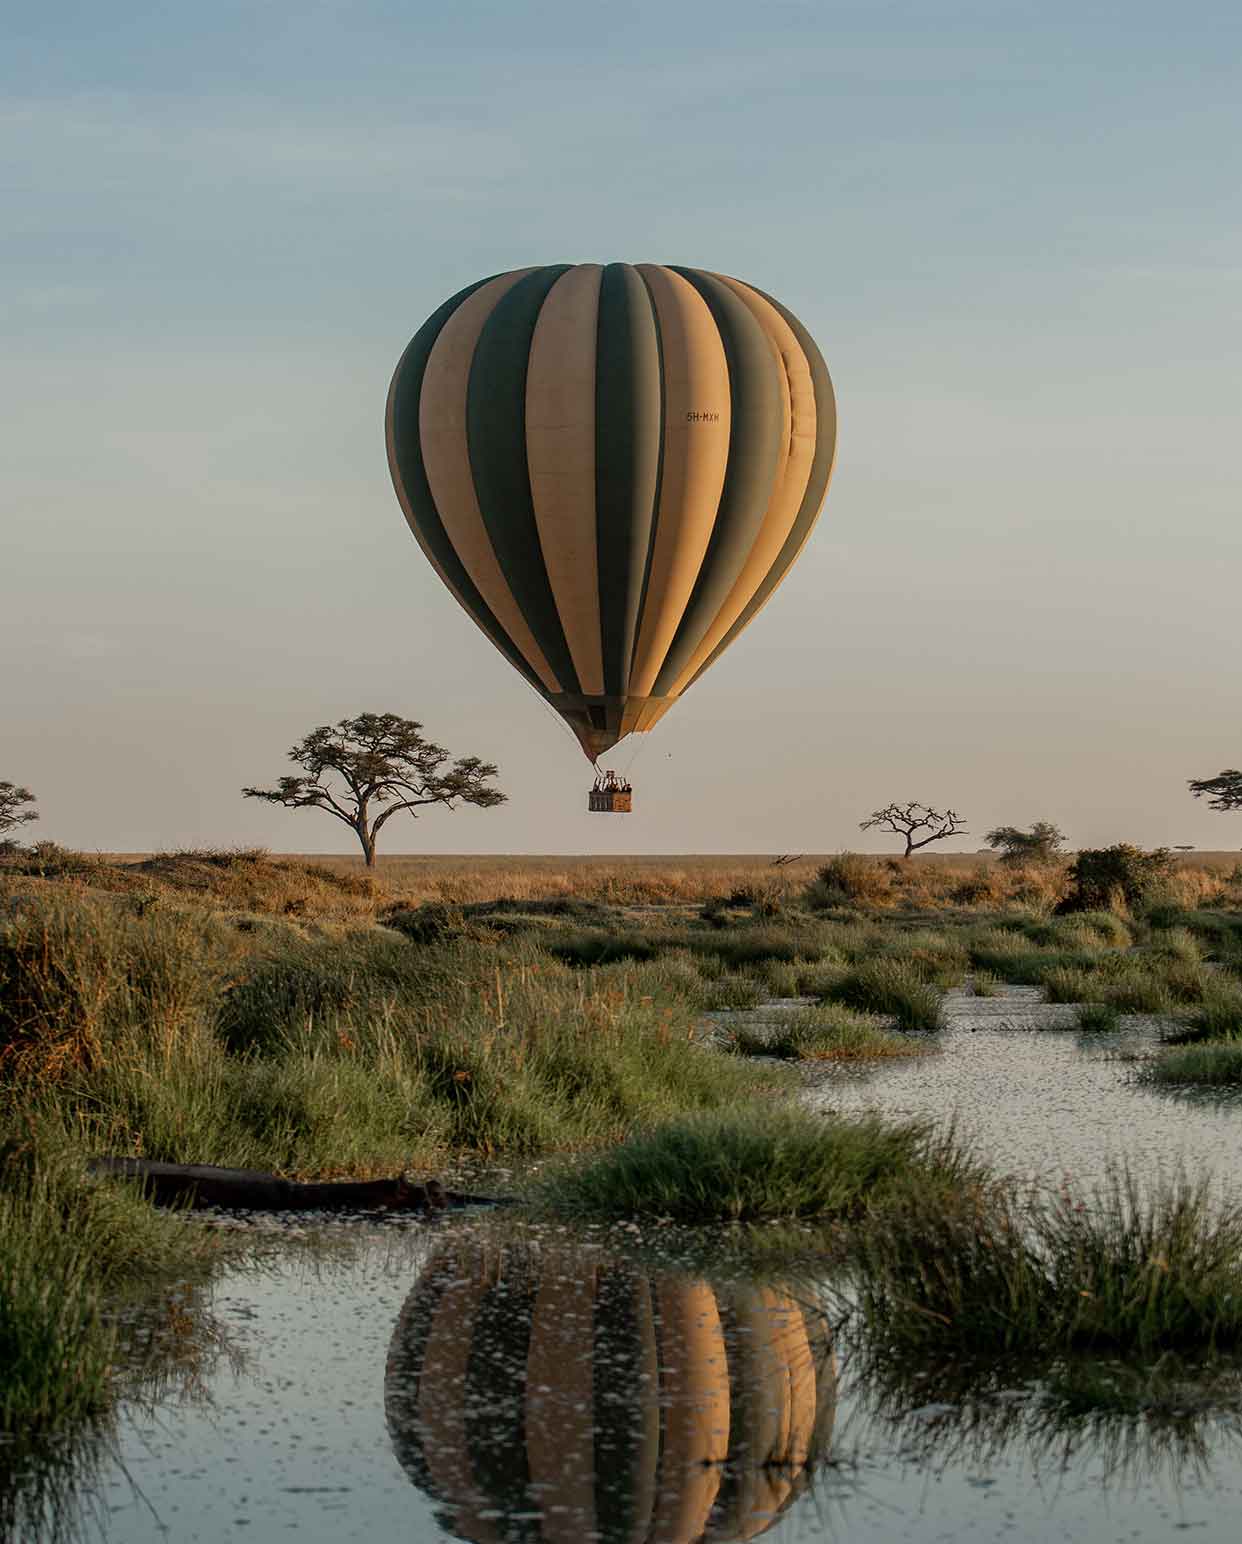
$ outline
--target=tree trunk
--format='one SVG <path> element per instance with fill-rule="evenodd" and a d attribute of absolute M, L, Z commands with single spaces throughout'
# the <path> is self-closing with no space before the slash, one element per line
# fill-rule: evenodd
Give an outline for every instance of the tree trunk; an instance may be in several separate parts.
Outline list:
<path fill-rule="evenodd" d="M 914 845 L 912 833 L 905 835 L 906 844 L 904 856 L 907 860 L 911 855 Z"/>
<path fill-rule="evenodd" d="M 364 855 L 365 865 L 368 870 L 374 869 L 376 862 L 375 835 L 364 826 L 357 828 L 357 833 Z"/>

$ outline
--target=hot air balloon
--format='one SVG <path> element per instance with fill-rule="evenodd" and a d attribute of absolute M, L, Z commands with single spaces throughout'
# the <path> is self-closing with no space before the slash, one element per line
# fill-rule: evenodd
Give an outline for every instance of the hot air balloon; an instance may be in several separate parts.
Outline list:
<path fill-rule="evenodd" d="M 455 598 L 528 683 L 566 720 L 592 763 L 629 733 L 648 731 L 758 613 L 799 553 L 818 517 L 832 472 L 836 435 L 835 402 L 827 368 L 807 330 L 781 303 L 737 279 L 693 268 L 618 264 L 548 265 L 507 272 L 468 286 L 443 304 L 416 333 L 397 365 L 387 401 L 386 434 L 390 471 L 406 519 L 431 564 Z"/>
<path fill-rule="evenodd" d="M 815 1463 L 827 1455 L 835 1412 L 836 1370 L 826 1318 L 779 1287 L 724 1285 L 644 1268 L 594 1251 L 494 1247 L 468 1239 L 438 1252 L 403 1306 L 390 1346 L 385 1378 L 385 1414 L 397 1457 L 416 1484 L 442 1504 L 442 1525 L 474 1544 L 578 1544 L 583 1538 L 630 1544 L 721 1544 L 762 1534 L 805 1488 Z"/>

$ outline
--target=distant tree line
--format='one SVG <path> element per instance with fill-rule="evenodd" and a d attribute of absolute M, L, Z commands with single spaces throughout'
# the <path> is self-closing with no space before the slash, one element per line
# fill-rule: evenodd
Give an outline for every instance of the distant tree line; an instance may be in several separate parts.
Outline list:
<path fill-rule="evenodd" d="M 302 771 L 280 777 L 273 788 L 245 787 L 242 795 L 291 808 L 317 808 L 330 814 L 353 830 L 368 868 L 375 866 L 378 834 L 393 817 L 437 805 L 453 810 L 461 803 L 487 809 L 506 802 L 508 796 L 491 782 L 499 774 L 496 765 L 470 755 L 449 763 L 450 752 L 423 737 L 421 723 L 390 713 L 366 713 L 316 728 L 291 747 L 288 758 Z M 884 829 L 904 840 L 904 858 L 932 844 L 966 833 L 965 819 L 950 808 L 941 809 L 919 801 L 893 801 L 860 821 L 860 830 Z M 1046 863 L 1064 857 L 1065 836 L 1055 824 L 1041 819 L 1028 829 L 1001 825 L 986 833 L 985 842 L 1005 864 Z M 24 786 L 0 780 L 0 845 L 14 846 L 9 833 L 38 818 L 34 794 Z M 1229 811 L 1242 808 L 1242 771 L 1228 768 L 1213 777 L 1188 781 L 1193 797 L 1208 799 L 1211 809 Z M 1137 854 L 1141 850 L 1122 845 L 1098 852 Z"/>

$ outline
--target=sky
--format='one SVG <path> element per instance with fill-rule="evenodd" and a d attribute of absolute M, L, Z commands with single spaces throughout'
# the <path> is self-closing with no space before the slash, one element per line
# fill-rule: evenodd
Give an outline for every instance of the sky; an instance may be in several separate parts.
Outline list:
<path fill-rule="evenodd" d="M 1239 764 L 1239 424 L 1242 419 L 1242 8 L 1230 2 L 788 0 L 598 4 L 588 0 L 64 4 L 0 5 L 0 508 L 0 776 L 36 792 L 42 820 L 24 832 L 94 851 L 264 844 L 276 851 L 345 852 L 350 834 L 327 815 L 242 800 L 242 785 L 273 783 L 307 730 L 365 710 L 402 713 L 451 751 L 496 761 L 509 803 L 390 823 L 383 852 L 786 852 L 886 846 L 857 823 L 888 800 L 917 798 L 962 812 L 972 851 L 992 826 L 1052 819 L 1077 847 L 1120 841 L 1242 848 L 1242 816 L 1213 813 L 1184 784 Z M 677 262 L 732 273 L 778 296 L 809 327 L 831 369 L 841 414 L 837 470 L 817 532 L 764 614 L 649 735 L 630 738 L 609 759 L 636 787 L 632 817 L 587 815 L 590 769 L 567 731 L 458 609 L 409 536 L 387 476 L 382 413 L 391 370 L 413 331 L 450 294 L 482 275 L 531 263 Z"/>

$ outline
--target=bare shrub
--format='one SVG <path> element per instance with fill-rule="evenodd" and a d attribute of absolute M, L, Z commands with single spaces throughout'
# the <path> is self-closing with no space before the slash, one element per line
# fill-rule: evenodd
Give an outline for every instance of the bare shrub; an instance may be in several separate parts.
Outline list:
<path fill-rule="evenodd" d="M 816 910 L 848 904 L 883 905 L 892 897 L 893 877 L 887 866 L 875 859 L 848 852 L 843 852 L 834 856 L 819 869 L 805 896 L 806 903 Z"/>

